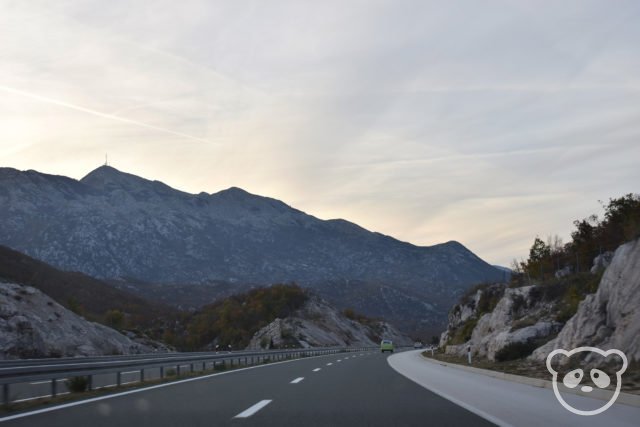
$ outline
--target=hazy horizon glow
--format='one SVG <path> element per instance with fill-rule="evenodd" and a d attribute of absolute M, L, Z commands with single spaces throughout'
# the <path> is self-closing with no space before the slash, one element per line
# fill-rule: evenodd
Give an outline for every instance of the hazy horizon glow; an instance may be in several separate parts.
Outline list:
<path fill-rule="evenodd" d="M 278 199 L 319 218 L 345 218 L 366 228 L 423 246 L 456 239 L 490 263 L 508 265 L 514 257 L 525 257 L 534 237 L 558 234 L 567 239 L 574 220 L 600 211 L 598 201 L 640 190 L 640 26 L 640 3 L 633 1 L 553 1 L 431 2 L 425 1 L 275 2 L 186 0 L 181 2 L 7 1 L 0 3 L 0 165 L 80 178 L 104 162 L 105 152 L 114 167 L 191 193 L 214 192 L 233 186 Z"/>

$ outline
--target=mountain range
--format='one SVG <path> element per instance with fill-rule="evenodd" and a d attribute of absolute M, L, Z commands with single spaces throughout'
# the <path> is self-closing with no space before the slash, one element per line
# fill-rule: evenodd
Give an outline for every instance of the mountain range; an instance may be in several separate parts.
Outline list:
<path fill-rule="evenodd" d="M 215 193 L 190 194 L 174 189 L 159 181 L 152 181 L 102 165 L 80 180 L 37 172 L 0 168 L 0 243 L 64 270 L 78 271 L 100 279 L 116 279 L 144 295 L 147 283 L 157 297 L 159 285 L 165 285 L 168 293 L 177 286 L 194 286 L 222 283 L 239 288 L 277 283 L 292 282 L 311 288 L 340 307 L 351 307 L 370 315 L 384 317 L 407 329 L 415 330 L 440 326 L 445 323 L 447 310 L 460 294 L 472 284 L 502 280 L 506 273 L 486 263 L 458 242 L 453 241 L 428 247 L 416 246 L 366 229 L 342 219 L 322 220 L 291 207 L 276 199 L 254 195 L 235 187 Z M 210 299 L 201 301 L 204 305 L 216 298 L 214 285 Z"/>

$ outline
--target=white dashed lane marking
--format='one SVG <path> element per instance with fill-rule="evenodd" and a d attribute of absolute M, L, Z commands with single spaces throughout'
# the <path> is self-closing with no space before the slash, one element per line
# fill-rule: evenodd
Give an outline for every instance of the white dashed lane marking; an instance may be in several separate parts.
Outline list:
<path fill-rule="evenodd" d="M 273 401 L 271 400 L 263 400 L 259 402 L 250 407 L 244 411 L 235 416 L 234 418 L 247 418 L 253 415 Z"/>
<path fill-rule="evenodd" d="M 290 382 L 292 384 L 296 384 L 300 382 L 305 378 L 303 377 L 299 377 L 295 379 Z"/>
<path fill-rule="evenodd" d="M 328 363 L 325 365 L 330 366 L 334 363 Z"/>
<path fill-rule="evenodd" d="M 321 370 L 321 368 L 317 368 L 313 369 L 313 372 L 317 372 Z"/>

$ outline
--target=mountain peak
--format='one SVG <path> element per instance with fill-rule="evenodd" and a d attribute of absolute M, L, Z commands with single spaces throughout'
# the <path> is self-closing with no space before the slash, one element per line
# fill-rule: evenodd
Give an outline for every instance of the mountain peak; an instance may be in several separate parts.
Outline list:
<path fill-rule="evenodd" d="M 150 190 L 155 193 L 164 193 L 179 192 L 158 181 L 153 181 L 131 174 L 119 170 L 111 166 L 103 165 L 90 172 L 79 181 L 93 188 L 103 191 L 118 190 L 124 190 L 130 193 L 137 193 Z"/>
<path fill-rule="evenodd" d="M 105 180 L 111 180 L 128 175 L 134 178 L 134 175 L 126 174 L 111 166 L 103 165 L 90 172 L 84 177 L 79 181 L 90 184 L 98 180 L 102 181 Z"/>

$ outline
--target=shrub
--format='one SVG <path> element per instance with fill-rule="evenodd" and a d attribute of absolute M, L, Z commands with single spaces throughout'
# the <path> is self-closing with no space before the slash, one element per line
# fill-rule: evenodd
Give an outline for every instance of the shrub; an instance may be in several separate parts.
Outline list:
<path fill-rule="evenodd" d="M 498 351 L 495 355 L 495 359 L 500 362 L 508 361 L 512 360 L 521 359 L 526 357 L 530 355 L 540 344 L 533 341 L 527 341 L 525 342 L 515 342 L 508 344 Z"/>
<path fill-rule="evenodd" d="M 477 324 L 478 320 L 475 318 L 470 318 L 465 321 L 463 325 L 456 329 L 453 335 L 450 340 L 450 344 L 454 344 L 454 345 L 466 343 L 470 339 L 474 329 Z"/>
<path fill-rule="evenodd" d="M 492 287 L 487 287 L 482 290 L 478 303 L 477 312 L 477 316 L 480 317 L 486 313 L 492 312 L 504 294 L 504 286 L 494 286 Z"/>
<path fill-rule="evenodd" d="M 114 309 L 112 310 L 108 310 L 105 315 L 105 324 L 110 327 L 119 330 L 123 329 L 125 321 L 124 314 L 120 310 Z"/>
<path fill-rule="evenodd" d="M 88 387 L 88 378 L 84 376 L 78 376 L 70 378 L 66 381 L 66 385 L 70 392 L 78 393 L 86 391 Z"/>

